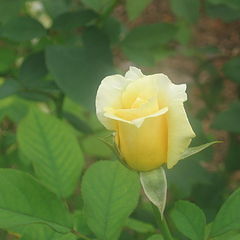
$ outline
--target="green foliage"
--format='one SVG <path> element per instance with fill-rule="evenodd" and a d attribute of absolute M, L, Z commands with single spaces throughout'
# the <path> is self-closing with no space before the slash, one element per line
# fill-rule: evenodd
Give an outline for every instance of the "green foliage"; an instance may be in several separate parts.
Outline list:
<path fill-rule="evenodd" d="M 226 62 L 223 68 L 223 70 L 226 76 L 230 79 L 236 82 L 236 83 L 240 83 L 240 57 L 236 57 L 231 59 L 227 62 Z"/>
<path fill-rule="evenodd" d="M 172 211 L 171 212 L 171 218 L 174 223 L 179 231 L 190 239 L 193 240 L 200 240 L 204 239 L 205 231 L 206 219 L 204 214 L 201 209 L 196 206 L 196 205 L 186 201 L 180 201 L 176 202 Z"/>
<path fill-rule="evenodd" d="M 126 8 L 128 15 L 129 19 L 132 20 L 133 20 L 139 16 L 143 11 L 151 2 L 153 0 L 144 0 L 140 1 L 136 0 L 127 0 L 126 3 Z"/>
<path fill-rule="evenodd" d="M 122 43 L 122 47 L 124 52 L 128 57 L 131 60 L 140 64 L 147 64 L 147 65 L 155 63 L 155 61 L 162 57 L 159 53 L 163 50 L 163 54 L 169 55 L 170 51 L 167 47 L 167 44 L 172 40 L 173 40 L 176 34 L 176 28 L 173 24 L 165 23 L 158 23 L 154 24 L 141 26 L 135 28 L 130 31 Z"/>
<path fill-rule="evenodd" d="M 24 16 L 20 17 L 17 17 L 10 20 L 2 26 L 1 31 L 1 36 L 14 41 L 26 41 L 31 40 L 35 38 L 43 37 L 46 33 L 45 29 L 44 28 L 39 22 L 32 18 Z"/>
<path fill-rule="evenodd" d="M 215 236 L 223 234 L 227 232 L 236 230 L 240 231 L 240 210 L 238 206 L 239 206 L 240 196 L 240 189 L 238 189 L 230 196 L 221 208 L 218 213 L 212 225 L 211 230 L 210 236 L 214 237 Z"/>
<path fill-rule="evenodd" d="M 37 0 L 0 0 L 0 240 L 43 240 L 166 240 L 167 224 L 174 240 L 240 240 L 239 198 L 240 142 L 239 136 L 240 108 L 239 98 L 240 68 L 238 29 L 240 16 L 240 0 L 163 0 L 159 1 L 143 0 Z M 189 100 L 185 103 L 185 108 L 196 136 L 182 158 L 189 157 L 179 162 L 173 169 L 166 169 L 167 183 L 161 168 L 151 172 L 137 173 L 130 170 L 117 161 L 113 151 L 105 144 L 106 140 L 111 143 L 114 136 L 99 123 L 94 110 L 96 91 L 102 79 L 111 74 L 122 74 L 131 65 L 141 66 L 145 73 L 164 72 L 177 84 L 187 82 Z M 147 200 L 147 196 L 163 210 L 166 202 L 165 216 L 167 221 L 161 221 L 159 211 L 154 214 L 151 203 Z M 217 140 L 224 140 L 221 144 L 205 149 L 210 143 Z M 146 195 L 140 189 L 139 179 L 140 175 Z M 168 183 L 168 194 L 166 199 L 166 187 Z M 233 189 L 237 190 L 228 198 Z M 176 201 L 184 197 L 185 201 Z"/>
<path fill-rule="evenodd" d="M 28 158 L 33 164 L 36 174 L 42 182 L 46 184 L 54 192 L 61 197 L 67 197 L 72 194 L 73 190 L 74 190 L 78 179 L 80 175 L 83 164 L 83 160 L 82 153 L 74 134 L 70 131 L 68 126 L 61 121 L 53 117 L 35 110 L 32 110 L 22 122 L 20 123 L 18 131 L 18 138 L 20 145 L 20 151 L 22 151 L 24 157 Z"/>
<path fill-rule="evenodd" d="M 82 192 L 85 205 L 85 210 L 89 226 L 99 239 L 100 240 L 113 240 L 118 239 L 121 229 L 131 212 L 133 211 L 137 204 L 139 196 L 139 184 L 137 174 L 129 170 L 117 162 L 101 161 L 90 167 L 84 176 L 82 184 Z"/>
<path fill-rule="evenodd" d="M 27 57 L 21 66 L 19 70 L 19 80 L 24 87 L 27 88 L 33 88 L 42 87 L 44 84 L 43 78 L 48 74 L 47 68 L 45 62 L 44 52 L 39 52 L 34 54 Z"/>
<path fill-rule="evenodd" d="M 190 23 L 194 23 L 198 20 L 200 12 L 200 1 L 198 0 L 170 0 L 171 4 L 171 8 L 173 12 L 178 18 Z"/>
<path fill-rule="evenodd" d="M 94 97 L 95 92 L 101 78 L 108 72 L 109 72 L 112 66 L 111 54 L 105 34 L 95 28 L 90 28 L 83 35 L 84 48 L 69 46 L 52 46 L 47 48 L 46 59 L 48 68 L 55 78 L 56 82 L 61 89 L 74 100 L 80 103 L 88 104 Z"/>
<path fill-rule="evenodd" d="M 240 128 L 239 124 L 240 118 L 240 104 L 239 102 L 235 102 L 230 105 L 228 109 L 224 111 L 219 113 L 216 117 L 213 123 L 213 127 L 217 129 L 221 129 L 229 131 L 229 132 L 238 133 L 240 132 Z"/>
<path fill-rule="evenodd" d="M 23 226 L 27 224 L 38 223 L 45 224 L 53 229 L 60 232 L 65 233 L 69 232 L 72 226 L 71 219 L 67 210 L 62 202 L 51 192 L 42 185 L 36 180 L 28 174 L 21 172 L 17 170 L 5 169 L 0 169 L 0 189 L 1 193 L 0 206 L 0 227 L 6 229 L 14 227 L 21 225 Z"/>
<path fill-rule="evenodd" d="M 117 0 L 82 0 L 82 1 L 87 7 L 91 8 L 100 13 L 104 13 L 110 8 L 114 5 Z"/>

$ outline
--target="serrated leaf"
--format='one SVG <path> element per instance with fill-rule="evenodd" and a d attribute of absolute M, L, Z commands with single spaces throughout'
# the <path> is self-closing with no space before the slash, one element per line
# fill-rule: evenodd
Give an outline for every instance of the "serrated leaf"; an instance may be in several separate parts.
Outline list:
<path fill-rule="evenodd" d="M 121 230 L 124 225 L 126 220 L 137 204 L 139 195 L 140 187 L 137 174 L 121 165 L 119 162 L 106 161 L 102 161 L 95 164 L 89 168 L 83 178 L 82 187 L 82 192 L 84 203 L 84 207 L 90 229 L 93 231 L 99 240 L 115 240 L 119 237 Z"/>
<path fill-rule="evenodd" d="M 17 17 L 12 19 L 2 26 L 1 33 L 2 36 L 11 40 L 16 41 L 24 41 L 31 40 L 34 38 L 38 38 L 43 37 L 46 33 L 46 32 L 43 26 L 36 20 L 32 18 L 24 16 L 20 16 L 22 17 Z"/>
<path fill-rule="evenodd" d="M 194 204 L 187 201 L 185 201 L 179 200 L 181 201 L 176 202 L 170 214 L 171 218 L 178 230 L 187 237 L 192 240 L 202 240 L 204 239 L 205 231 L 206 219 L 204 214 L 200 208 Z"/>
<path fill-rule="evenodd" d="M 212 225 L 210 236 L 213 237 L 223 234 L 229 231 L 233 231 L 237 230 L 240 231 L 240 210 L 239 206 L 240 198 L 240 189 L 237 189 L 226 201 L 221 208 L 218 213 Z"/>
<path fill-rule="evenodd" d="M 221 141 L 215 141 L 208 143 L 200 145 L 201 146 L 191 147 L 187 148 L 183 154 L 181 155 L 181 159 L 184 159 L 201 151 L 207 148 L 212 145 L 217 143 L 221 143 Z"/>
<path fill-rule="evenodd" d="M 32 109 L 25 119 L 19 124 L 17 135 L 20 147 L 20 151 L 33 163 L 34 169 L 38 178 L 58 195 L 64 198 L 70 196 L 75 188 L 78 179 L 80 175 L 83 164 L 83 156 L 77 140 L 68 126 L 63 122 L 52 116 L 33 109 Z"/>
<path fill-rule="evenodd" d="M 162 216 L 165 208 L 166 203 L 167 191 L 167 181 L 164 169 L 162 167 L 151 171 L 144 172 L 140 172 L 140 180 L 143 187 L 145 193 L 148 198 L 159 210 Z"/>
<path fill-rule="evenodd" d="M 65 233 L 70 232 L 72 225 L 69 214 L 63 203 L 51 192 L 42 185 L 30 175 L 17 170 L 9 169 L 0 169 L 0 190 L 1 194 L 0 201 L 0 228 L 6 229 L 16 227 L 20 225 L 24 226 L 25 224 L 41 223 L 49 226 L 59 232 Z"/>

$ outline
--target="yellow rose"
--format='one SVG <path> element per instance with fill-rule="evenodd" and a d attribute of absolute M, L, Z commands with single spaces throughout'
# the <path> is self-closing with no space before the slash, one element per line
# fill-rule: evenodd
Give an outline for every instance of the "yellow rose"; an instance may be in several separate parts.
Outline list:
<path fill-rule="evenodd" d="M 130 69 L 124 76 L 116 75 L 109 76 L 103 79 L 98 89 L 96 99 L 96 106 L 97 116 L 100 122 L 108 129 L 115 132 L 115 142 L 125 162 L 132 168 L 139 171 L 147 171 L 157 168 L 166 163 L 168 168 L 172 168 L 180 159 L 181 154 L 187 149 L 192 139 L 195 135 L 188 120 L 184 107 L 183 102 L 187 100 L 186 89 L 186 84 L 174 85 L 165 74 L 156 74 L 147 76 L 142 73 L 141 70 L 131 66 Z"/>

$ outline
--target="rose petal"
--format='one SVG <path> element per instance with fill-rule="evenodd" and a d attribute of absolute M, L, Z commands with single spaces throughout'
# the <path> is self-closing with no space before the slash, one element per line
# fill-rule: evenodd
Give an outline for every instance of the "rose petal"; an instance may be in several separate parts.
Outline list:
<path fill-rule="evenodd" d="M 115 130 L 115 126 L 111 119 L 107 118 L 104 116 L 105 108 L 110 108 L 108 107 L 117 108 L 121 108 L 121 99 L 122 93 L 123 91 L 130 82 L 127 79 L 120 75 L 113 75 L 107 77 L 103 79 L 98 89 L 96 99 L 96 110 L 97 116 L 99 120 L 107 129 L 111 130 Z"/>
<path fill-rule="evenodd" d="M 169 108 L 167 116 L 168 116 L 168 153 L 167 166 L 168 168 L 172 168 L 181 158 L 182 153 L 186 150 L 189 145 L 191 141 L 195 136 L 195 135 L 189 122 L 182 102 L 176 104 L 172 104 Z"/>

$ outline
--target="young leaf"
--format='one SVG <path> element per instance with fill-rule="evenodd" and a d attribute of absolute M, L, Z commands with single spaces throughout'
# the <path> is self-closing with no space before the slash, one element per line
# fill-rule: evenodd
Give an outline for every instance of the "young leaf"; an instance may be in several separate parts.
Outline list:
<path fill-rule="evenodd" d="M 19 125 L 17 134 L 21 152 L 32 162 L 37 176 L 44 183 L 59 196 L 66 197 L 70 196 L 74 189 L 75 189 L 76 183 L 80 175 L 83 164 L 83 158 L 82 153 L 76 138 L 75 137 L 68 126 L 63 122 L 50 115 L 40 112 L 33 108 L 28 115 Z"/>
<path fill-rule="evenodd" d="M 219 211 L 212 225 L 210 236 L 213 237 L 223 234 L 229 231 L 240 230 L 240 210 L 239 206 L 240 200 L 240 188 L 237 190 L 228 198 Z"/>
<path fill-rule="evenodd" d="M 208 143 L 200 145 L 201 146 L 192 147 L 188 147 L 190 148 L 186 149 L 184 153 L 182 154 L 181 159 L 184 159 L 203 150 L 208 147 L 212 145 L 217 143 L 221 143 L 221 141 L 215 141 Z"/>
<path fill-rule="evenodd" d="M 121 230 L 130 214 L 136 206 L 138 201 L 140 186 L 138 181 L 138 177 L 136 173 L 127 169 L 118 162 L 102 161 L 95 164 L 89 168 L 83 178 L 82 187 L 82 192 L 84 203 L 85 212 L 89 226 L 99 240 L 114 240 L 118 239 Z"/>
<path fill-rule="evenodd" d="M 72 225 L 68 212 L 64 205 L 53 193 L 48 190 L 30 175 L 17 170 L 9 169 L 0 169 L 0 190 L 1 194 L 0 203 L 0 228 L 7 229 L 22 225 L 37 223 L 41 223 L 46 225 L 59 232 L 65 233 L 70 232 Z"/>
<path fill-rule="evenodd" d="M 173 209 L 170 214 L 172 220 L 179 231 L 187 237 L 192 240 L 202 240 L 204 239 L 205 231 L 206 219 L 204 214 L 201 209 L 194 204 L 186 201 L 181 201 L 181 200 L 177 202 L 176 202 Z"/>
<path fill-rule="evenodd" d="M 145 193 L 149 200 L 156 206 L 157 206 L 162 216 L 165 208 L 167 193 L 167 181 L 164 169 L 162 167 L 151 171 L 144 172 L 140 172 L 140 180 L 143 187 Z"/>

